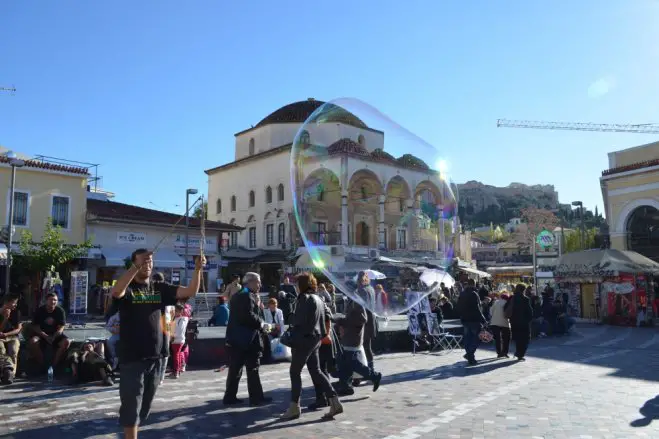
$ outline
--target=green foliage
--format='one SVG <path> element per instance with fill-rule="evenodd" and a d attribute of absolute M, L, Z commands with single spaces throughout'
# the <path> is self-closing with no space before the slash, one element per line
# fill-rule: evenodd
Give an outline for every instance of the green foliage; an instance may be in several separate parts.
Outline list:
<path fill-rule="evenodd" d="M 582 249 L 580 236 L 581 230 L 573 230 L 566 232 L 565 237 L 565 247 L 564 252 L 572 252 L 579 251 L 587 249 L 600 248 L 597 241 L 598 229 L 593 227 L 585 230 L 585 244 Z"/>
<path fill-rule="evenodd" d="M 133 265 L 130 257 L 127 257 L 123 259 L 124 264 L 124 268 L 127 270 L 131 268 L 132 266 Z"/>
<path fill-rule="evenodd" d="M 192 214 L 192 217 L 200 219 L 202 216 L 202 211 L 204 215 L 204 219 L 207 219 L 208 208 L 208 204 L 207 201 L 203 201 L 203 206 L 198 204 L 195 208 Z"/>
<path fill-rule="evenodd" d="M 60 266 L 85 255 L 88 250 L 93 247 L 91 239 L 89 239 L 83 243 L 74 245 L 66 244 L 61 228 L 52 225 L 52 219 L 48 218 L 45 226 L 42 240 L 38 243 L 34 242 L 32 233 L 28 230 L 23 231 L 19 242 L 20 254 L 13 255 L 17 265 L 19 265 L 31 273 L 39 273 L 49 270 L 57 270 Z"/>

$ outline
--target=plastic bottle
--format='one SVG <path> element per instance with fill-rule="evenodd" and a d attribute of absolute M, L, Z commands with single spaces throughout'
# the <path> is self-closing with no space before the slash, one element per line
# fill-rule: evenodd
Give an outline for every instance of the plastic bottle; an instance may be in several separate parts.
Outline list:
<path fill-rule="evenodd" d="M 48 383 L 52 383 L 54 378 L 54 371 L 52 366 L 51 365 L 48 369 L 47 373 L 48 375 Z"/>

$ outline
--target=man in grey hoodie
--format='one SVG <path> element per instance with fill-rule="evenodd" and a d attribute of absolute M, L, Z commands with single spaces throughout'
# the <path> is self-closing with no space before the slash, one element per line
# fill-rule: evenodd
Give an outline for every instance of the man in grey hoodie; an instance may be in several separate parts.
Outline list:
<path fill-rule="evenodd" d="M 379 388 L 382 377 L 382 374 L 374 371 L 360 361 L 360 352 L 363 346 L 364 340 L 364 327 L 368 319 L 366 310 L 362 305 L 354 301 L 349 301 L 346 307 L 345 316 L 340 318 L 335 319 L 335 324 L 340 327 L 341 337 L 341 343 L 343 350 L 339 363 L 339 382 L 335 384 L 338 395 L 350 395 L 354 394 L 354 390 L 351 385 L 352 374 L 356 372 L 366 379 L 372 381 L 374 393 Z"/>

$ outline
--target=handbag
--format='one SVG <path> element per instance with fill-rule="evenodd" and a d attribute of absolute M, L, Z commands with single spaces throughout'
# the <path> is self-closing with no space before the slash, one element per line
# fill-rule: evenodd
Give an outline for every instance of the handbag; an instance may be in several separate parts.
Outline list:
<path fill-rule="evenodd" d="M 289 326 L 283 333 L 279 338 L 279 342 L 285 346 L 292 348 L 294 344 L 293 339 L 294 335 L 292 330 L 293 328 Z"/>

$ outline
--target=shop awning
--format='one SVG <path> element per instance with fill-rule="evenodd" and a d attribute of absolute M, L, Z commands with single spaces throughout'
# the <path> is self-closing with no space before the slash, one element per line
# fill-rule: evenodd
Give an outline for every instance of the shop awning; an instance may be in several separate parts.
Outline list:
<path fill-rule="evenodd" d="M 102 254 L 105 259 L 106 265 L 108 267 L 125 267 L 125 259 L 129 258 L 132 250 L 127 248 L 115 247 L 103 247 L 101 250 Z"/>
<path fill-rule="evenodd" d="M 6 265 L 7 255 L 7 248 L 5 244 L 0 244 L 0 266 L 2 266 Z"/>
<path fill-rule="evenodd" d="M 168 249 L 158 249 L 154 255 L 154 268 L 185 268 L 185 263 L 184 259 L 172 250 Z"/>
<path fill-rule="evenodd" d="M 488 273 L 469 267 L 458 267 L 459 270 L 476 275 L 480 277 L 487 278 L 491 277 L 492 276 Z"/>

